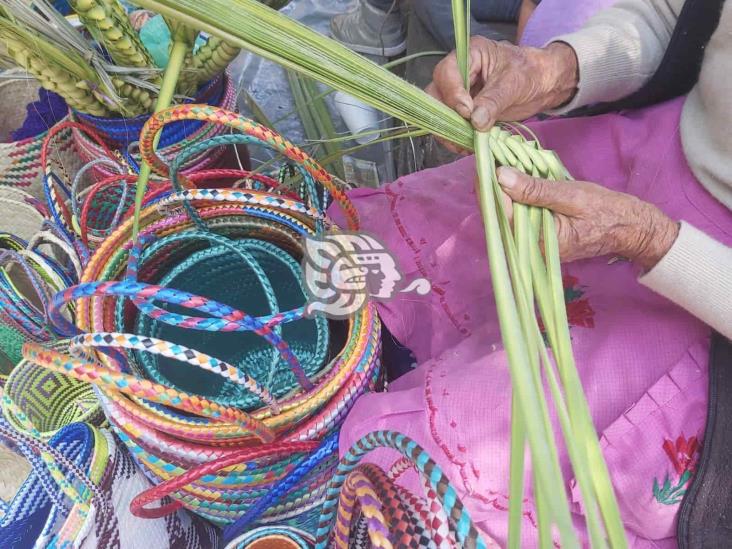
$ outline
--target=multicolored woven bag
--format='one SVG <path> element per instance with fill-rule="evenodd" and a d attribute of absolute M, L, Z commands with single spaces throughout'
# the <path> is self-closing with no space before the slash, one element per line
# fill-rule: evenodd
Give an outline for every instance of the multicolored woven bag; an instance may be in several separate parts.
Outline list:
<path fill-rule="evenodd" d="M 26 79 L 24 71 L 12 70 L 6 72 L 0 82 L 0 93 L 6 100 L 1 107 L 0 126 L 0 187 L 7 186 L 22 189 L 38 199 L 42 198 L 42 175 L 40 157 L 42 143 L 47 133 L 47 128 L 39 128 L 38 133 L 17 140 L 13 138 L 13 132 L 21 127 L 27 115 L 26 106 L 39 100 L 39 88 L 33 81 Z M 70 131 L 61 136 L 55 162 L 65 165 L 72 171 L 78 164 L 77 155 Z"/>
<path fill-rule="evenodd" d="M 4 391 L 0 400 L 3 415 L 10 425 L 20 433 L 39 437 L 43 440 L 48 440 L 64 427 L 77 422 L 86 422 L 98 426 L 104 424 L 105 418 L 92 386 L 57 373 L 51 372 L 23 359 L 11 372 L 5 384 Z M 68 349 L 68 342 L 64 340 L 54 343 L 54 349 Z"/>
<path fill-rule="evenodd" d="M 377 385 L 380 377 L 380 324 L 372 304 L 344 321 L 305 316 L 300 266 L 304 252 L 304 236 L 335 228 L 324 212 L 319 190 L 325 189 L 343 206 L 351 229 L 358 227 L 356 211 L 329 175 L 309 157 L 275 133 L 236 114 L 202 104 L 174 107 L 150 117 L 140 137 L 142 156 L 171 188 L 150 189 L 137 216 L 141 232 L 135 241 L 132 236 L 135 218 L 121 214 L 119 226 L 99 241 L 82 274 L 81 283 L 55 296 L 48 315 L 55 327 L 71 339 L 67 354 L 27 344 L 23 356 L 40 366 L 96 385 L 105 413 L 118 437 L 128 448 L 137 464 L 156 487 L 136 498 L 132 509 L 139 516 L 159 517 L 184 507 L 222 526 L 244 518 L 251 525 L 284 525 L 314 532 L 329 482 L 337 465 L 336 431 L 357 397 Z M 194 188 L 208 179 L 197 173 L 180 175 L 189 159 L 211 148 L 241 143 L 268 146 L 297 166 L 305 182 L 306 196 L 301 199 L 278 191 Z M 153 150 L 154 137 L 169 123 L 193 121 L 216 125 L 219 135 L 186 148 L 169 164 Z M 273 189 L 280 183 L 267 177 L 228 173 Z M 76 308 L 75 323 L 59 313 L 72 302 Z M 154 508 L 151 503 L 170 495 L 173 503 Z M 232 129 L 240 135 L 222 135 Z"/>
<path fill-rule="evenodd" d="M 109 119 L 73 112 L 70 120 L 80 123 L 100 136 L 109 149 L 119 151 L 129 164 L 136 167 L 141 164 L 141 156 L 137 143 L 141 131 L 149 115 L 132 118 L 121 118 Z M 171 161 L 182 151 L 191 145 L 221 133 L 221 127 L 211 123 L 203 123 L 192 120 L 186 120 L 167 128 L 160 141 L 160 153 L 166 161 Z M 236 105 L 236 96 L 232 80 L 228 74 L 224 73 L 204 86 L 194 100 L 197 103 L 207 103 L 223 109 L 234 109 Z M 116 155 L 110 155 L 95 139 L 90 139 L 88 133 L 75 128 L 73 132 L 73 137 L 82 160 L 85 163 L 104 158 L 112 161 L 116 160 Z M 215 167 L 223 154 L 224 150 L 220 148 L 190 158 L 183 168 L 184 173 Z M 117 172 L 105 164 L 98 164 L 93 168 L 99 178 L 114 176 Z"/>
<path fill-rule="evenodd" d="M 155 547 L 175 549 L 194 549 L 218 546 L 219 535 L 217 530 L 203 521 L 181 511 L 159 520 L 138 519 L 129 513 L 129 502 L 133 495 L 148 485 L 141 472 L 137 471 L 127 451 L 119 445 L 110 433 L 83 423 L 75 423 L 60 430 L 47 444 L 36 438 L 18 433 L 7 423 L 0 421 L 0 438 L 11 442 L 33 465 L 32 473 L 23 484 L 0 521 L 0 541 L 3 547 L 19 548 L 76 547 L 87 549 L 102 547 Z"/>

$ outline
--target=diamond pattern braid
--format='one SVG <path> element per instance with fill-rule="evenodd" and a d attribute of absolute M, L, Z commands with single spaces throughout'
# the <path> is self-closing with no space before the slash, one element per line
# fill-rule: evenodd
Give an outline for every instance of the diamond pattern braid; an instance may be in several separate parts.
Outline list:
<path fill-rule="evenodd" d="M 391 534 L 395 544 L 399 547 L 412 548 L 416 549 L 429 546 L 428 532 L 423 528 L 416 526 L 410 515 L 409 510 L 404 506 L 401 498 L 393 482 L 380 467 L 371 464 L 362 464 L 358 468 L 369 480 L 373 485 L 383 506 L 385 516 L 391 526 Z"/>
<path fill-rule="evenodd" d="M 349 474 L 356 469 L 361 459 L 368 453 L 375 449 L 384 447 L 396 450 L 412 461 L 420 473 L 429 479 L 430 485 L 444 509 L 459 544 L 470 549 L 487 549 L 486 541 L 482 538 L 470 517 L 469 511 L 465 508 L 451 484 L 440 468 L 418 444 L 402 434 L 391 431 L 375 431 L 358 440 L 343 456 L 335 473 L 329 484 L 316 535 L 316 549 L 326 549 L 329 542 L 338 505 L 339 496 Z"/>
<path fill-rule="evenodd" d="M 251 331 L 262 337 L 275 348 L 289 365 L 301 386 L 307 390 L 313 387 L 297 358 L 289 346 L 276 331 L 277 325 L 290 318 L 286 313 L 257 318 L 217 301 L 178 290 L 131 280 L 124 280 L 120 282 L 87 282 L 68 288 L 54 296 L 48 314 L 51 321 L 64 335 L 75 336 L 80 334 L 80 330 L 62 315 L 61 310 L 65 303 L 94 296 L 122 296 L 132 298 L 140 310 L 151 317 L 169 325 L 207 331 Z M 194 309 L 216 317 L 192 317 L 170 312 L 151 305 L 153 300 L 176 304 L 186 308 Z M 298 312 L 294 310 L 291 314 L 297 316 Z"/>
<path fill-rule="evenodd" d="M 141 351 L 178 360 L 211 372 L 242 386 L 258 396 L 271 407 L 273 413 L 279 413 L 279 408 L 275 399 L 270 392 L 255 380 L 239 369 L 228 363 L 182 345 L 146 336 L 113 332 L 101 332 L 81 335 L 71 340 L 69 349 L 74 356 L 80 357 L 86 347 L 109 347 L 122 348 Z"/>
<path fill-rule="evenodd" d="M 188 104 L 171 107 L 151 116 L 144 126 L 140 136 L 140 152 L 143 159 L 160 175 L 167 177 L 169 173 L 168 165 L 162 160 L 155 150 L 154 139 L 168 123 L 183 120 L 198 120 L 223 125 L 259 139 L 290 160 L 302 166 L 313 178 L 327 189 L 333 198 L 341 207 L 346 215 L 349 230 L 357 230 L 359 226 L 358 213 L 344 192 L 334 182 L 330 174 L 313 159 L 303 151 L 274 131 L 256 123 L 236 113 L 212 106 L 197 104 Z"/>
<path fill-rule="evenodd" d="M 223 422 L 236 422 L 264 442 L 274 441 L 275 433 L 261 421 L 238 409 L 223 406 L 200 397 L 172 389 L 159 384 L 124 373 L 108 369 L 99 364 L 65 355 L 33 343 L 26 343 L 23 348 L 24 358 L 49 370 L 69 376 L 104 388 L 149 400 L 181 410 Z"/>

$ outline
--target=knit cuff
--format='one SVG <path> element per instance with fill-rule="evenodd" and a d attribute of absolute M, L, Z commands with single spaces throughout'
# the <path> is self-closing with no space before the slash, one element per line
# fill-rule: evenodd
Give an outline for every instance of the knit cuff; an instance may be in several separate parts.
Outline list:
<path fill-rule="evenodd" d="M 629 42 L 624 34 L 610 25 L 596 24 L 590 27 L 554 38 L 550 42 L 562 42 L 568 44 L 577 53 L 579 76 L 577 92 L 570 102 L 557 109 L 549 110 L 547 114 L 562 115 L 584 106 L 618 100 L 631 94 L 641 88 L 650 75 L 639 71 L 638 55 L 634 55 L 629 49 L 633 49 L 634 44 Z"/>
<path fill-rule="evenodd" d="M 726 336 L 732 338 L 732 268 L 732 249 L 719 242 L 687 223 L 682 222 L 677 239 L 668 252 L 651 271 L 640 277 L 639 282 L 674 302 L 693 314 Z"/>

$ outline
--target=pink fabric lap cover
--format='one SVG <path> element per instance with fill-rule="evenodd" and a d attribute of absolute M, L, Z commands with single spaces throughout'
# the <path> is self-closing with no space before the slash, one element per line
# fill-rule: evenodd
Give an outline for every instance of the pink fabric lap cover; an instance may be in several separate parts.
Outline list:
<path fill-rule="evenodd" d="M 392 333 L 416 354 L 420 367 L 390 385 L 388 393 L 365 395 L 356 405 L 342 430 L 342 450 L 373 429 L 390 429 L 402 432 L 419 442 L 446 471 L 480 527 L 503 546 L 506 542 L 510 417 L 510 381 L 495 314 L 483 232 L 474 191 L 474 160 L 470 157 L 447 166 L 408 176 L 377 190 L 360 189 L 350 193 L 363 219 L 363 230 L 379 236 L 398 258 L 407 279 L 423 276 L 431 280 L 434 290 L 424 298 L 408 293 L 380 306 L 381 316 Z M 635 547 L 674 546 L 675 520 L 681 497 L 694 471 L 705 421 L 709 329 L 682 309 L 637 283 L 637 270 L 629 263 L 597 258 L 564 266 L 565 293 L 576 359 L 616 489 L 629 539 Z M 545 147 L 556 150 L 575 178 L 594 181 L 654 203 L 672 217 L 685 220 L 727 244 L 732 243 L 732 214 L 700 186 L 686 164 L 677 130 L 682 99 L 641 111 L 580 119 L 547 121 L 531 125 Z M 534 546 L 537 538 L 531 490 L 527 490 L 523 546 Z M 582 526 L 582 509 L 574 482 L 567 482 L 578 527 Z M 397 456 L 386 450 L 373 453 L 369 459 L 389 468 Z M 412 490 L 421 490 L 414 474 L 401 479 Z M 565 451 L 560 452 L 566 479 L 572 479 Z"/>
<path fill-rule="evenodd" d="M 554 38 L 563 34 L 574 32 L 583 26 L 585 22 L 600 11 L 614 4 L 618 0 L 542 0 L 533 12 L 526 25 L 520 41 L 521 45 L 537 47 L 541 47 Z"/>

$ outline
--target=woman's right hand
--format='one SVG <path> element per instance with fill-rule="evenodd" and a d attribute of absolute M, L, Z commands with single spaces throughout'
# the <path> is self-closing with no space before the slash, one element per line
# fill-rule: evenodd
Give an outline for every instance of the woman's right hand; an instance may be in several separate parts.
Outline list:
<path fill-rule="evenodd" d="M 439 63 L 435 69 L 432 82 L 426 91 L 470 120 L 477 130 L 487 131 L 498 121 L 515 121 L 524 120 L 541 112 L 558 107 L 570 100 L 576 91 L 578 79 L 577 59 L 574 50 L 567 44 L 560 42 L 552 43 L 544 48 L 519 47 L 506 42 L 496 42 L 476 35 L 470 41 L 470 77 L 471 93 L 466 92 L 454 51 Z"/>

